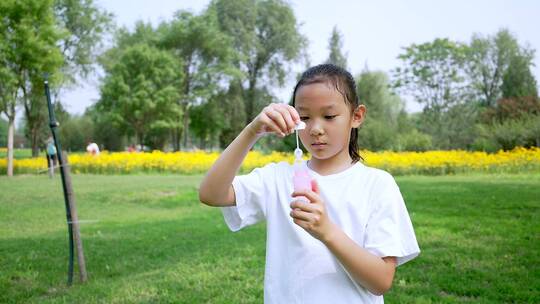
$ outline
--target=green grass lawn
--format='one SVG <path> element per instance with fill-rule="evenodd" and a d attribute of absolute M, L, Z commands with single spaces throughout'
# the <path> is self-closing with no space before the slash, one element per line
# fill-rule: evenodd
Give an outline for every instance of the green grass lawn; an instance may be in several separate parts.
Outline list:
<path fill-rule="evenodd" d="M 99 175 L 74 175 L 73 181 L 80 220 L 89 220 L 81 226 L 89 278 L 89 283 L 66 288 L 67 254 L 67 238 L 63 198 L 58 174 L 54 180 L 41 176 L 0 177 L 0 303 L 147 303 L 151 302 L 200 303 L 262 303 L 265 244 L 265 227 L 261 224 L 233 234 L 228 231 L 218 209 L 202 206 L 198 201 L 196 188 L 201 176 L 147 175 L 109 176 Z M 422 251 L 418 258 L 398 268 L 393 288 L 385 297 L 386 303 L 540 303 L 540 175 L 473 176 L 408 177 L 396 178 L 406 200 Z"/>
<path fill-rule="evenodd" d="M 32 157 L 32 153 L 31 149 L 14 149 L 14 158 L 17 159 L 31 158 Z M 7 151 L 0 151 L 0 158 L 7 158 Z M 44 152 L 40 152 L 40 156 L 41 154 L 44 158 L 45 156 Z"/>

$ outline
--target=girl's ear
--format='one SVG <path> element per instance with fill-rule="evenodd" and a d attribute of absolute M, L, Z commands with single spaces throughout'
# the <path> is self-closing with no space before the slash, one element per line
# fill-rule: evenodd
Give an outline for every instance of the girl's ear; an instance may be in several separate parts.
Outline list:
<path fill-rule="evenodd" d="M 351 128 L 358 128 L 363 122 L 365 118 L 367 111 L 367 109 L 365 105 L 361 104 L 354 110 L 351 123 Z"/>

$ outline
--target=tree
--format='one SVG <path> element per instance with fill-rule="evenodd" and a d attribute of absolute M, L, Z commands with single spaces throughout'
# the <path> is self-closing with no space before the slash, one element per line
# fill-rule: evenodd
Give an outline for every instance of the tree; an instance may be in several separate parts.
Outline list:
<path fill-rule="evenodd" d="M 66 85 L 75 84 L 77 75 L 85 78 L 94 70 L 97 57 L 101 47 L 104 36 L 112 28 L 112 14 L 98 8 L 92 0 L 55 0 L 54 5 L 54 11 L 58 27 L 68 32 L 58 42 L 61 51 L 64 58 L 64 64 L 62 69 L 63 81 L 62 85 Z"/>
<path fill-rule="evenodd" d="M 124 27 L 117 30 L 115 36 L 114 46 L 98 57 L 98 61 L 107 75 L 111 74 L 115 67 L 127 50 L 135 46 L 146 45 L 154 49 L 159 47 L 160 37 L 151 24 L 140 21 L 136 21 L 134 29 L 131 31 Z M 126 129 L 126 126 L 118 122 L 115 117 L 115 113 L 104 111 L 101 102 L 87 109 L 87 114 L 91 117 L 95 124 L 94 131 L 95 138 L 108 150 L 115 151 L 121 151 L 127 143 L 127 136 L 133 135 L 131 128 Z M 156 135 L 155 129 L 152 138 Z M 172 128 L 180 126 L 177 124 Z"/>
<path fill-rule="evenodd" d="M 447 110 L 441 117 L 439 124 L 440 128 L 436 134 L 430 133 L 429 131 L 432 126 L 424 123 L 421 126 L 423 132 L 433 135 L 433 140 L 436 147 L 440 149 L 469 149 L 476 136 L 475 131 L 475 125 L 478 119 L 478 104 L 470 102 L 468 103 L 462 103 L 454 105 Z M 423 113 L 422 117 L 425 121 L 427 116 Z"/>
<path fill-rule="evenodd" d="M 12 177 L 13 171 L 13 155 L 14 133 L 14 128 L 16 111 L 17 97 L 17 79 L 13 69 L 9 66 L 9 58 L 12 51 L 5 36 L 0 41 L 0 113 L 4 113 L 8 119 L 7 124 L 7 138 L 6 142 L 7 146 L 7 175 Z M 0 22 L 0 34 L 7 34 L 7 27 L 5 22 Z M 0 11 L 4 11 L 6 3 L 2 2 L 0 5 Z"/>
<path fill-rule="evenodd" d="M 7 141 L 8 125 L 7 121 L 5 121 L 1 116 L 0 119 L 0 147 L 6 147 L 7 143 Z"/>
<path fill-rule="evenodd" d="M 198 103 L 205 103 L 219 88 L 220 81 L 223 76 L 234 72 L 230 64 L 231 50 L 229 37 L 219 30 L 215 14 L 207 13 L 198 17 L 187 11 L 180 11 L 175 14 L 174 20 L 161 24 L 158 31 L 161 35 L 160 47 L 171 51 L 179 61 L 184 77 L 178 89 L 180 99 L 177 101 L 182 110 L 183 118 L 179 117 L 183 126 L 174 129 L 173 150 L 180 150 L 180 133 L 183 128 L 184 147 L 188 147 L 190 108 Z"/>
<path fill-rule="evenodd" d="M 32 150 L 32 156 L 34 157 L 38 156 L 40 147 L 44 147 L 46 139 L 50 136 L 50 131 L 48 125 L 48 114 L 47 105 L 44 99 L 42 84 L 42 80 L 38 78 L 32 81 L 34 82 L 30 86 L 30 90 L 23 102 L 24 111 L 25 125 L 24 133 L 29 143 Z M 58 100 L 54 103 L 57 104 Z"/>
<path fill-rule="evenodd" d="M 506 120 L 520 119 L 522 116 L 530 114 L 535 115 L 540 115 L 540 97 L 525 96 L 523 97 L 518 97 L 502 98 L 497 101 L 495 107 L 487 109 L 482 113 L 483 121 L 487 124 L 498 122 L 502 122 Z"/>
<path fill-rule="evenodd" d="M 347 70 L 347 61 L 346 56 L 342 53 L 343 43 L 343 38 L 337 27 L 338 26 L 334 26 L 329 41 L 328 48 L 330 52 L 326 63 L 331 63 L 341 67 Z"/>
<path fill-rule="evenodd" d="M 501 97 L 501 86 L 503 76 L 510 63 L 510 58 L 520 50 L 517 41 L 507 29 L 501 29 L 493 36 L 484 37 L 479 34 L 474 34 L 469 45 L 466 48 L 467 63 L 466 68 L 473 88 L 478 99 L 483 106 L 490 107 L 494 106 L 496 100 Z"/>
<path fill-rule="evenodd" d="M 417 129 L 412 129 L 411 131 L 403 133 L 398 134 L 397 139 L 398 143 L 397 150 L 402 151 L 426 151 L 432 148 L 432 137 L 424 133 L 419 132 Z"/>
<path fill-rule="evenodd" d="M 62 57 L 61 65 L 50 70 L 55 73 L 56 85 L 52 87 L 56 103 L 60 102 L 59 93 L 62 89 L 78 83 L 75 79 L 79 76 L 85 79 L 93 69 L 97 52 L 104 34 L 110 26 L 111 15 L 97 8 L 92 0 L 56 0 L 48 4 L 52 6 L 56 28 L 63 34 L 58 36 L 54 43 L 61 53 Z M 44 145 L 44 140 L 48 136 L 47 119 L 47 110 L 43 98 L 42 78 L 38 77 L 32 81 L 27 90 L 27 98 L 23 99 L 24 112 L 27 123 L 25 134 L 30 143 L 33 157 L 38 155 L 40 147 Z"/>
<path fill-rule="evenodd" d="M 222 107 L 223 117 L 227 117 L 221 129 L 221 133 L 219 135 L 219 141 L 220 147 L 224 148 L 228 146 L 245 126 L 246 117 L 245 104 L 242 95 L 242 90 L 241 85 L 237 82 L 232 82 L 229 87 L 226 93 L 214 97 L 220 102 L 220 109 Z"/>
<path fill-rule="evenodd" d="M 93 56 L 103 33 L 110 21 L 110 16 L 96 8 L 92 0 L 36 0 L 34 1 L 4 1 L 2 10 L 7 44 L 13 49 L 7 59 L 14 70 L 17 77 L 17 102 L 23 105 L 27 128 L 25 133 L 31 144 L 33 156 L 37 156 L 47 130 L 47 113 L 43 98 L 43 73 L 47 72 L 52 75 L 48 82 L 54 83 L 53 92 L 58 102 L 58 93 L 62 87 L 75 83 L 76 75 L 87 76 L 93 64 Z"/>
<path fill-rule="evenodd" d="M 540 147 L 540 114 L 536 114 L 538 115 L 529 115 L 523 118 L 526 124 L 528 143 L 526 143 L 526 145 Z"/>
<path fill-rule="evenodd" d="M 526 47 L 520 46 L 517 39 L 506 29 L 501 29 L 495 35 L 485 37 L 479 34 L 474 34 L 469 45 L 465 48 L 467 57 L 466 67 L 473 90 L 476 97 L 484 107 L 492 107 L 496 106 L 496 101 L 502 97 L 515 97 L 523 93 L 516 93 L 510 92 L 515 88 L 520 91 L 522 87 L 533 88 L 536 92 L 536 84 L 530 70 L 534 56 L 534 51 L 530 50 Z M 506 95 L 502 92 L 506 89 Z"/>
<path fill-rule="evenodd" d="M 8 118 L 8 176 L 12 176 L 13 146 L 13 136 L 16 104 L 20 102 L 25 106 L 25 112 L 33 107 L 35 100 L 32 96 L 32 91 L 37 89 L 34 85 L 41 82 L 44 71 L 52 74 L 51 82 L 59 81 L 56 72 L 62 64 L 62 56 L 55 43 L 65 34 L 56 27 L 51 0 L 27 1 L 6 1 L 0 2 L 1 23 L 0 28 L 2 54 L 0 58 L 3 67 L 0 72 L 2 80 L 1 90 L 2 100 L 2 110 Z"/>
<path fill-rule="evenodd" d="M 101 97 L 96 108 L 99 112 L 108 113 L 115 123 L 127 134 L 135 135 L 139 144 L 143 145 L 147 135 L 153 134 L 157 131 L 169 130 L 175 126 L 175 118 L 182 114 L 176 103 L 178 96 L 177 87 L 182 78 L 181 71 L 175 59 L 167 52 L 145 44 L 139 44 L 127 48 L 119 58 L 117 63 L 110 67 L 101 87 Z"/>
<path fill-rule="evenodd" d="M 433 141 L 436 147 L 447 147 L 447 144 L 452 142 L 447 136 L 444 124 L 450 123 L 444 119 L 457 116 L 453 115 L 445 116 L 445 113 L 449 112 L 452 107 L 470 101 L 471 93 L 470 85 L 466 80 L 465 66 L 466 50 L 462 44 L 445 39 L 436 38 L 433 42 L 429 42 L 418 45 L 414 44 L 405 48 L 405 52 L 397 57 L 402 60 L 403 66 L 394 70 L 394 86 L 399 90 L 412 96 L 418 102 L 424 104 L 421 132 L 425 132 L 433 137 Z"/>
<path fill-rule="evenodd" d="M 93 124 L 92 140 L 100 144 L 105 150 L 114 151 L 123 151 L 127 143 L 126 137 L 119 128 L 117 124 L 113 122 L 114 115 L 105 111 L 100 111 L 101 104 L 99 102 L 87 108 L 83 116 L 89 116 Z"/>
<path fill-rule="evenodd" d="M 369 112 L 369 115 L 380 120 L 395 122 L 399 114 L 404 108 L 404 103 L 398 95 L 391 91 L 389 79 L 385 72 L 379 71 L 374 71 L 364 70 L 357 78 L 357 94 L 361 103 L 365 104 Z"/>
<path fill-rule="evenodd" d="M 516 37 L 506 29 L 501 29 L 493 36 L 483 37 L 479 34 L 474 35 L 467 50 L 467 68 L 475 94 L 483 107 L 479 109 L 481 123 L 475 125 L 474 139 L 470 146 L 476 149 L 491 151 L 495 151 L 501 148 L 510 149 L 518 145 L 534 145 L 534 136 L 528 136 L 529 125 L 527 117 L 536 117 L 540 111 L 540 100 L 538 99 L 537 84 L 530 68 L 533 64 L 534 50 L 526 46 L 520 45 Z M 457 130 L 462 132 L 471 126 L 469 121 L 464 121 L 456 126 Z M 463 135 L 458 140 L 463 140 Z"/>
<path fill-rule="evenodd" d="M 125 50 L 133 46 L 140 45 L 146 45 L 157 48 L 159 47 L 159 38 L 158 34 L 151 24 L 139 20 L 135 22 L 134 28 L 131 32 L 128 28 L 124 27 L 117 29 L 114 36 L 113 47 L 110 48 L 97 57 L 98 62 L 104 70 L 106 74 L 113 69 L 125 52 Z"/>
<path fill-rule="evenodd" d="M 394 72 L 395 81 L 393 86 L 413 96 L 418 103 L 423 103 L 425 107 L 438 113 L 448 109 L 452 105 L 461 102 L 466 95 L 468 87 L 465 81 L 464 67 L 465 57 L 465 50 L 462 44 L 445 39 L 436 38 L 433 42 L 429 42 L 418 45 L 414 44 L 405 48 L 405 52 L 397 57 L 403 62 L 403 68 L 397 68 Z"/>
<path fill-rule="evenodd" d="M 96 140 L 95 133 L 95 128 L 96 126 L 88 110 L 82 115 L 72 115 L 67 112 L 60 103 L 55 103 L 55 113 L 62 126 L 59 130 L 63 148 L 69 151 L 86 151 L 86 148 L 89 142 Z M 99 141 L 100 145 L 104 142 Z"/>
<path fill-rule="evenodd" d="M 257 90 L 263 90 L 268 91 L 271 85 L 283 86 L 287 72 L 287 64 L 296 60 L 300 57 L 302 48 L 306 45 L 306 38 L 299 33 L 299 26 L 296 21 L 293 11 L 288 4 L 280 0 L 213 0 L 209 6 L 208 11 L 216 14 L 220 29 L 232 37 L 236 57 L 234 61 L 236 67 L 242 72 L 243 77 L 237 80 L 236 86 L 242 90 L 242 97 L 245 103 L 245 122 L 249 123 L 256 115 L 258 111 L 267 101 L 256 99 Z M 265 86 L 260 85 L 263 79 Z M 272 94 L 263 94 L 264 97 Z"/>
<path fill-rule="evenodd" d="M 372 150 L 379 150 L 390 149 L 396 145 L 396 138 L 395 134 L 399 132 L 397 123 L 399 114 L 404 108 L 404 104 L 402 100 L 390 90 L 390 85 L 388 77 L 384 72 L 364 70 L 357 78 L 357 92 L 360 102 L 366 105 L 367 109 L 367 113 L 366 120 L 363 125 L 360 132 L 360 147 Z"/>
<path fill-rule="evenodd" d="M 210 100 L 202 104 L 193 107 L 190 116 L 190 125 L 193 132 L 200 140 L 200 147 L 203 149 L 212 148 L 219 145 L 219 137 L 225 124 L 225 118 L 223 114 L 223 110 L 220 106 L 220 101 L 217 97 Z"/>
<path fill-rule="evenodd" d="M 534 58 L 532 50 L 529 54 L 512 56 L 510 63 L 503 76 L 503 81 L 501 86 L 502 96 L 505 98 L 517 98 L 526 97 L 537 98 L 538 96 L 536 80 L 533 75 L 530 68 L 532 64 L 532 59 Z"/>

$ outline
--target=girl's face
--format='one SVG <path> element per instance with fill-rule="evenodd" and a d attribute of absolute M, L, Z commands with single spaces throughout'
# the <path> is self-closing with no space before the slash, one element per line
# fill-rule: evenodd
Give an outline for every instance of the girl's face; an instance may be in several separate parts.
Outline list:
<path fill-rule="evenodd" d="M 301 86 L 297 91 L 295 99 L 295 107 L 299 114 L 302 121 L 306 122 L 306 129 L 299 131 L 299 135 L 303 144 L 313 157 L 313 161 L 329 161 L 336 165 L 346 161 L 350 164 L 351 160 L 348 150 L 351 128 L 356 128 L 362 123 L 365 107 L 359 106 L 353 115 L 351 112 L 350 106 L 344 99 L 343 95 L 334 88 L 330 83 L 315 83 Z"/>

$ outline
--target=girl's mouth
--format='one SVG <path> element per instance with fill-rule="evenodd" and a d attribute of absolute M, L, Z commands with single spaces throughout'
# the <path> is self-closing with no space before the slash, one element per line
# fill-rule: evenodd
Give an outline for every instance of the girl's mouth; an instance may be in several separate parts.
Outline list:
<path fill-rule="evenodd" d="M 318 149 L 322 148 L 326 146 L 326 143 L 314 143 L 311 145 L 315 148 L 319 148 Z"/>

